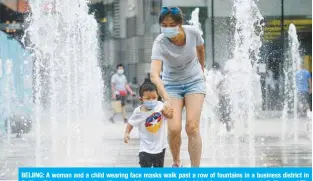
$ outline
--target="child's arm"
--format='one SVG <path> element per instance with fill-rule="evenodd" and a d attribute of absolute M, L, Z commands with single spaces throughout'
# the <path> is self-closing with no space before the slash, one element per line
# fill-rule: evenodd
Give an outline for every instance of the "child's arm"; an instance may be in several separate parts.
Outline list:
<path fill-rule="evenodd" d="M 130 138 L 129 134 L 130 134 L 133 128 L 133 126 L 128 123 L 125 130 L 124 138 L 124 142 L 127 143 L 128 143 L 128 141 Z"/>

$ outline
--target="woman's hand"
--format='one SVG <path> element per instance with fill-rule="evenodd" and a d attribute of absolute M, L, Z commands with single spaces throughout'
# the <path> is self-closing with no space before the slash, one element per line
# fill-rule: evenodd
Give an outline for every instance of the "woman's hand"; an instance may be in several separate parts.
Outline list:
<path fill-rule="evenodd" d="M 163 110 L 161 111 L 164 116 L 168 119 L 172 119 L 173 118 L 174 110 L 170 102 L 171 101 L 165 101 L 164 104 Z"/>

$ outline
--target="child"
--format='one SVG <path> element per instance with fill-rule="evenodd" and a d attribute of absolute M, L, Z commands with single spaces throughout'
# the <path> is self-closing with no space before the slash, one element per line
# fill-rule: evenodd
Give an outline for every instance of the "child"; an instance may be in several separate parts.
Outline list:
<path fill-rule="evenodd" d="M 163 167 L 164 165 L 165 150 L 167 146 L 166 125 L 165 127 L 166 118 L 171 119 L 173 115 L 173 111 L 172 109 L 166 112 L 163 111 L 163 102 L 157 101 L 158 97 L 157 89 L 155 85 L 149 81 L 145 81 L 139 88 L 140 102 L 141 100 L 142 105 L 136 108 L 133 114 L 130 118 L 126 127 L 124 139 L 124 143 L 128 143 L 130 133 L 134 127 L 138 127 L 140 140 L 139 159 L 139 163 L 141 167 Z"/>

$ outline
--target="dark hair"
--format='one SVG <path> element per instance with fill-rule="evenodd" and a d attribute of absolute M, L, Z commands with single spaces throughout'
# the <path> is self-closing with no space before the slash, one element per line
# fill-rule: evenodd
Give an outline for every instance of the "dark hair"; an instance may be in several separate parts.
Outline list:
<path fill-rule="evenodd" d="M 118 64 L 116 68 L 117 70 L 119 67 L 123 67 L 124 68 L 123 64 Z"/>
<path fill-rule="evenodd" d="M 213 63 L 213 69 L 219 69 L 220 67 L 221 66 L 217 63 Z"/>
<path fill-rule="evenodd" d="M 145 80 L 141 86 L 140 85 L 139 92 L 139 96 L 142 97 L 144 93 L 144 92 L 149 91 L 149 92 L 153 91 L 157 91 L 157 89 L 156 85 L 151 82 L 150 80 L 146 79 Z"/>
<path fill-rule="evenodd" d="M 161 24 L 165 18 L 165 17 L 169 16 L 176 22 L 174 23 L 182 24 L 183 22 L 183 15 L 181 9 L 178 7 L 167 7 L 169 9 L 173 8 L 177 8 L 178 10 L 176 14 L 175 12 L 175 14 L 170 11 L 169 11 L 166 13 L 162 13 L 162 9 L 159 15 L 159 24 Z M 161 9 L 164 8 L 166 7 L 162 7 Z"/>

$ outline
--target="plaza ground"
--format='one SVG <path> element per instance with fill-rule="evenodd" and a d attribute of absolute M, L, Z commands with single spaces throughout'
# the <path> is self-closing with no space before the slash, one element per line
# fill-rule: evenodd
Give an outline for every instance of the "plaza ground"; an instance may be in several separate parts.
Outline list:
<path fill-rule="evenodd" d="M 17 168 L 23 166 L 33 166 L 40 162 L 41 165 L 54 166 L 70 165 L 75 166 L 92 166 L 115 167 L 138 167 L 138 156 L 139 140 L 137 130 L 133 130 L 129 144 L 124 144 L 123 137 L 125 125 L 121 120 L 121 116 L 116 116 L 116 123 L 113 124 L 105 120 L 95 127 L 90 127 L 90 131 L 84 132 L 90 135 L 78 140 L 70 137 L 72 146 L 68 147 L 67 144 L 56 143 L 48 139 L 48 136 L 41 135 L 41 144 L 39 148 L 36 144 L 36 134 L 35 130 L 21 138 L 16 138 L 12 134 L 9 145 L 7 137 L 0 137 L 0 179 L 17 179 Z M 201 162 L 201 166 L 217 167 L 226 166 L 249 166 L 253 165 L 258 166 L 274 167 L 289 166 L 311 166 L 312 162 L 312 145 L 306 130 L 307 120 L 301 118 L 298 123 L 298 137 L 296 140 L 293 136 L 294 131 L 293 120 L 288 120 L 286 129 L 283 134 L 282 125 L 282 120 L 272 115 L 272 118 L 256 120 L 254 132 L 255 138 L 254 144 L 249 144 L 248 136 L 243 136 L 241 140 L 230 134 L 224 133 L 212 134 L 207 134 L 203 135 L 203 153 Z M 187 143 L 187 137 L 183 128 L 183 141 L 181 149 L 181 158 L 185 168 L 190 166 Z M 60 127 L 59 134 L 54 136 L 56 142 L 62 142 L 68 138 Z M 169 148 L 166 153 L 165 166 L 170 167 L 172 162 Z M 50 130 L 52 125 L 46 125 L 40 129 Z M 51 149 L 57 152 L 51 156 Z M 210 128 L 207 132 L 211 133 L 214 131 Z M 284 133 L 285 140 L 280 139 Z M 64 159 L 64 164 L 59 161 Z M 55 144 L 54 149 L 51 145 Z M 40 156 L 36 158 L 39 152 Z M 69 155 L 70 159 L 65 156 Z M 132 114 L 129 111 L 128 115 Z M 102 134 L 94 133 L 97 132 Z"/>

